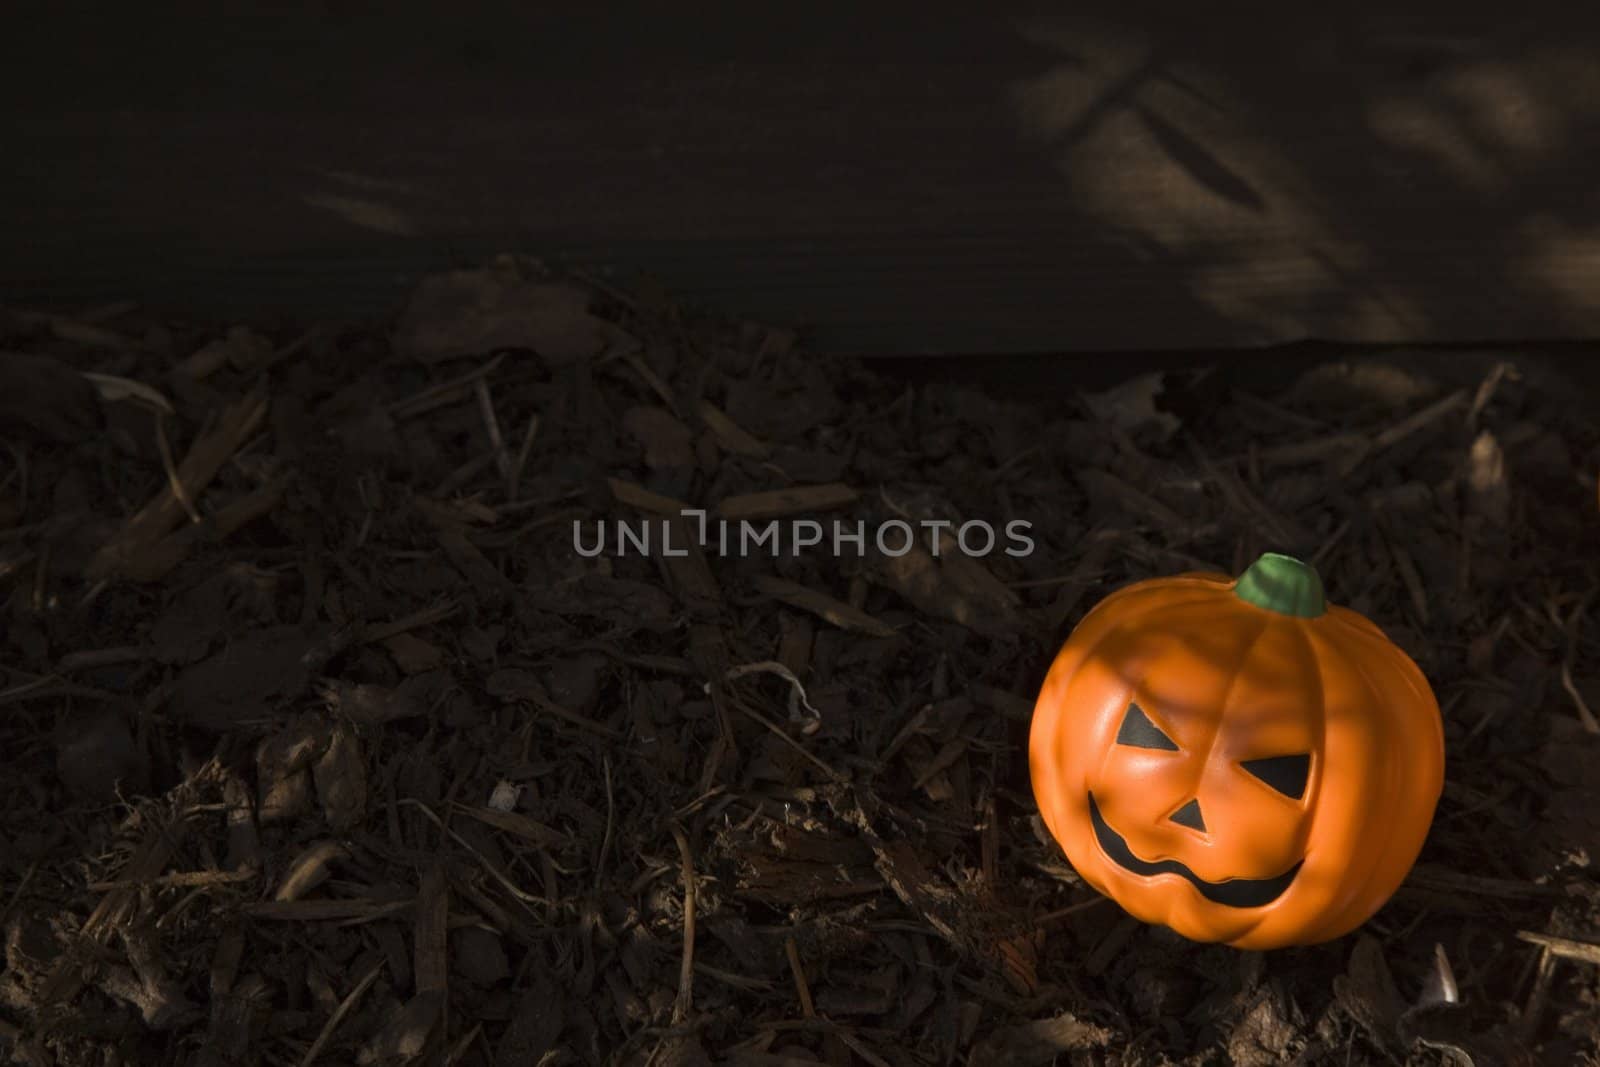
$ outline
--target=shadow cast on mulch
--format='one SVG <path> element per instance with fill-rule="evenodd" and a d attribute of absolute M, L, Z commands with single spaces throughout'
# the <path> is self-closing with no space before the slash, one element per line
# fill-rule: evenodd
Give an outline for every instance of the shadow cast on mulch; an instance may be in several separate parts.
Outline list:
<path fill-rule="evenodd" d="M 0 497 L 0 743 L 10 764 L 0 811 L 1 1045 L 24 1064 L 164 1063 L 1327 1064 L 1400 1059 L 1568 1062 L 1600 1052 L 1600 888 L 1590 712 L 1600 668 L 1589 611 L 1597 569 L 1578 548 L 1594 522 L 1598 427 L 1539 369 L 1483 356 L 1441 375 L 1401 359 L 1320 363 L 1280 392 L 1174 374 L 1158 408 L 1149 389 L 1017 399 L 929 380 L 913 385 L 801 350 L 785 332 L 705 319 L 505 262 L 427 283 L 394 328 L 323 327 L 295 337 L 208 331 L 119 306 L 71 317 L 15 313 L 0 320 L 9 397 Z M 1445 711 L 1449 778 L 1429 843 L 1404 889 L 1359 933 L 1323 946 L 1260 954 L 1194 944 L 1127 919 L 1081 882 L 1037 823 L 1024 759 L 1032 696 L 1062 636 L 1102 595 L 1134 579 L 1196 568 L 1234 572 L 1267 548 L 1315 559 L 1333 599 L 1375 618 L 1428 672 Z M 988 549 L 963 522 L 1003 531 Z"/>

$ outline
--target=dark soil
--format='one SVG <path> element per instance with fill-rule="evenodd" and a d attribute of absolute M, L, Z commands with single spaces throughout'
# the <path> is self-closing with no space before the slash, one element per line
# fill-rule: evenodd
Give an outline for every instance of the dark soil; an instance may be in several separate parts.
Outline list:
<path fill-rule="evenodd" d="M 0 746 L 8 773 L 0 784 L 0 1053 L 21 1064 L 1050 1064 L 1600 1064 L 1600 626 L 1595 625 L 1598 421 L 1558 376 L 1510 355 L 1339 360 L 1272 381 L 1219 371 L 1170 373 L 1158 394 L 1007 387 L 1000 363 L 989 388 L 901 378 L 807 352 L 790 335 L 508 262 L 427 284 L 393 325 L 209 329 L 122 306 L 66 316 L 10 311 L 0 321 Z M 1370 615 L 1424 667 L 1445 710 L 1448 780 L 1427 847 L 1400 893 L 1358 933 L 1325 945 L 1261 954 L 1196 944 L 1132 921 L 1081 883 L 1035 818 L 1025 753 L 1033 695 L 1059 642 L 1095 600 L 1131 580 L 1198 568 L 1233 573 L 1268 548 L 1314 559 L 1333 599 Z M 732 518 L 866 522 L 869 544 L 725 553 L 678 518 L 673 553 L 577 552 L 573 524 L 658 517 L 684 503 Z M 891 519 L 1031 523 L 1032 554 L 878 553 L 870 531 Z"/>

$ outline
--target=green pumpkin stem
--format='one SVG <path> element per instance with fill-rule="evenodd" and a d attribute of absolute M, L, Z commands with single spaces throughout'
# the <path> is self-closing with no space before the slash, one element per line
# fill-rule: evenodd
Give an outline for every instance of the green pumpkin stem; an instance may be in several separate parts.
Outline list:
<path fill-rule="evenodd" d="M 1247 602 L 1261 608 L 1290 616 L 1310 618 L 1322 615 L 1327 608 L 1322 581 L 1314 568 L 1298 559 L 1279 553 L 1269 552 L 1264 554 L 1239 577 L 1234 588 L 1235 594 Z"/>

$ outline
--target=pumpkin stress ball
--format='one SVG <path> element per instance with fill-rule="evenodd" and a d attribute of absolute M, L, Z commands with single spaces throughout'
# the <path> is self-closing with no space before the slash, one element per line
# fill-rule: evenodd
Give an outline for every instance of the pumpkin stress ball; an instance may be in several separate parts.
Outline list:
<path fill-rule="evenodd" d="M 1193 940 L 1260 950 L 1326 941 L 1359 927 L 1389 899 L 1418 857 L 1443 786 L 1443 726 L 1435 696 L 1417 665 L 1374 624 L 1354 611 L 1326 604 L 1320 579 L 1310 565 L 1269 552 L 1237 578 L 1201 573 L 1138 582 L 1106 597 L 1079 623 L 1057 655 L 1043 683 L 1033 714 L 1029 749 L 1032 784 L 1043 821 L 1082 877 L 1141 921 L 1167 926 Z"/>

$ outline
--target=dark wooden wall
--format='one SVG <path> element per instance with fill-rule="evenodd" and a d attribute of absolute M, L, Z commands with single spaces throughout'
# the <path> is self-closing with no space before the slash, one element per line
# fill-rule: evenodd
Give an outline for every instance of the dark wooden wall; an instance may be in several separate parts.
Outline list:
<path fill-rule="evenodd" d="M 648 272 L 676 291 L 748 316 L 809 328 L 825 348 L 865 353 L 1046 351 L 1247 346 L 1309 338 L 1388 342 L 1600 337 L 1600 8 L 1583 4 L 1400 18 L 1378 4 L 1322 6 L 1314 23 L 1300 4 L 1217 15 L 1208 4 L 1075 3 L 1072 16 L 1027 17 L 987 6 L 748 4 L 695 15 L 595 3 L 335 3 L 268 5 L 9 5 L 0 50 L 0 298 L 39 306 L 133 297 L 210 316 L 364 314 L 392 308 L 419 272 L 509 249 L 590 267 Z"/>

